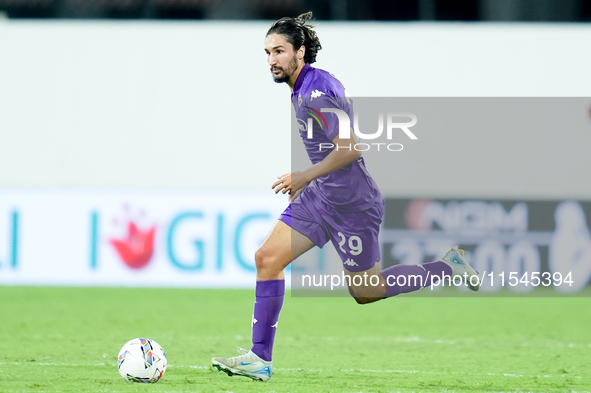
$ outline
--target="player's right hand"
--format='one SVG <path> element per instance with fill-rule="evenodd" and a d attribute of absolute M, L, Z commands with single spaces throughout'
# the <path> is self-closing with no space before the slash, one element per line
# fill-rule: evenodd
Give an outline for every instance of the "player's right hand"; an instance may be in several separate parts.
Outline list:
<path fill-rule="evenodd" d="M 279 179 L 273 183 L 272 188 L 274 190 L 276 194 L 280 192 L 284 194 L 289 191 L 291 191 L 291 173 L 286 173 L 277 177 Z"/>

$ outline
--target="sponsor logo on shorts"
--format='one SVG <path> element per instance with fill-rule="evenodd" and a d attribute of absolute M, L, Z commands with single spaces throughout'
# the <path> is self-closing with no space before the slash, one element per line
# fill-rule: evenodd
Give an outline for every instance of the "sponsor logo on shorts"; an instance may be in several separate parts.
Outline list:
<path fill-rule="evenodd" d="M 349 258 L 344 262 L 343 263 L 344 265 L 351 266 L 359 266 L 355 261 L 350 258 Z"/>

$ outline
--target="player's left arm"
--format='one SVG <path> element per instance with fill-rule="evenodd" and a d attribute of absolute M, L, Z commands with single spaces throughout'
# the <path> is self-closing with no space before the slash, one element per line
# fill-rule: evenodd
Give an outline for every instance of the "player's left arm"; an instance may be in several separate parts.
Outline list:
<path fill-rule="evenodd" d="M 303 189 L 313 180 L 317 178 L 328 174 L 349 164 L 362 156 L 360 152 L 353 147 L 356 143 L 351 129 L 349 138 L 341 138 L 338 134 L 332 141 L 335 149 L 330 153 L 320 162 L 302 172 L 295 172 L 282 175 L 278 179 L 272 186 L 276 193 L 280 192 L 284 193 L 289 192 L 291 200 L 295 199 Z"/>

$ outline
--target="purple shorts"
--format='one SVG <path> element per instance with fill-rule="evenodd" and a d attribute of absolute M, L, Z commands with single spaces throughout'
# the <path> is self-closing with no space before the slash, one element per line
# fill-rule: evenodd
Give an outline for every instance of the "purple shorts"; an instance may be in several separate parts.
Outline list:
<path fill-rule="evenodd" d="M 384 201 L 381 197 L 377 200 L 372 208 L 363 211 L 353 212 L 340 211 L 330 204 L 324 202 L 319 196 L 315 194 L 316 190 L 307 186 L 298 197 L 286 209 L 281 215 L 279 219 L 293 229 L 307 237 L 321 248 L 330 240 L 333 244 L 343 263 L 345 269 L 352 272 L 360 272 L 372 268 L 381 258 L 379 239 L 379 232 L 384 212 Z"/>

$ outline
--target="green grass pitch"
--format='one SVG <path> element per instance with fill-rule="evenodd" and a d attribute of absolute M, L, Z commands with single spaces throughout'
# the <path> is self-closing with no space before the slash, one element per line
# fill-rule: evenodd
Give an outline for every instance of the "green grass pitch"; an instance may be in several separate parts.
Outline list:
<path fill-rule="evenodd" d="M 138 289 L 117 288 L 0 287 L 0 392 L 483 392 L 591 392 L 591 298 L 460 298 L 396 298 L 362 306 L 347 298 L 295 298 L 286 296 L 277 334 L 274 358 L 275 373 L 265 384 L 241 377 L 229 377 L 210 368 L 211 356 L 234 356 L 235 346 L 250 347 L 250 325 L 254 293 L 250 290 Z M 116 364 L 118 351 L 125 342 L 136 337 L 151 337 L 167 351 L 169 366 L 162 380 L 154 385 L 135 384 L 124 380 L 118 374 Z"/>

